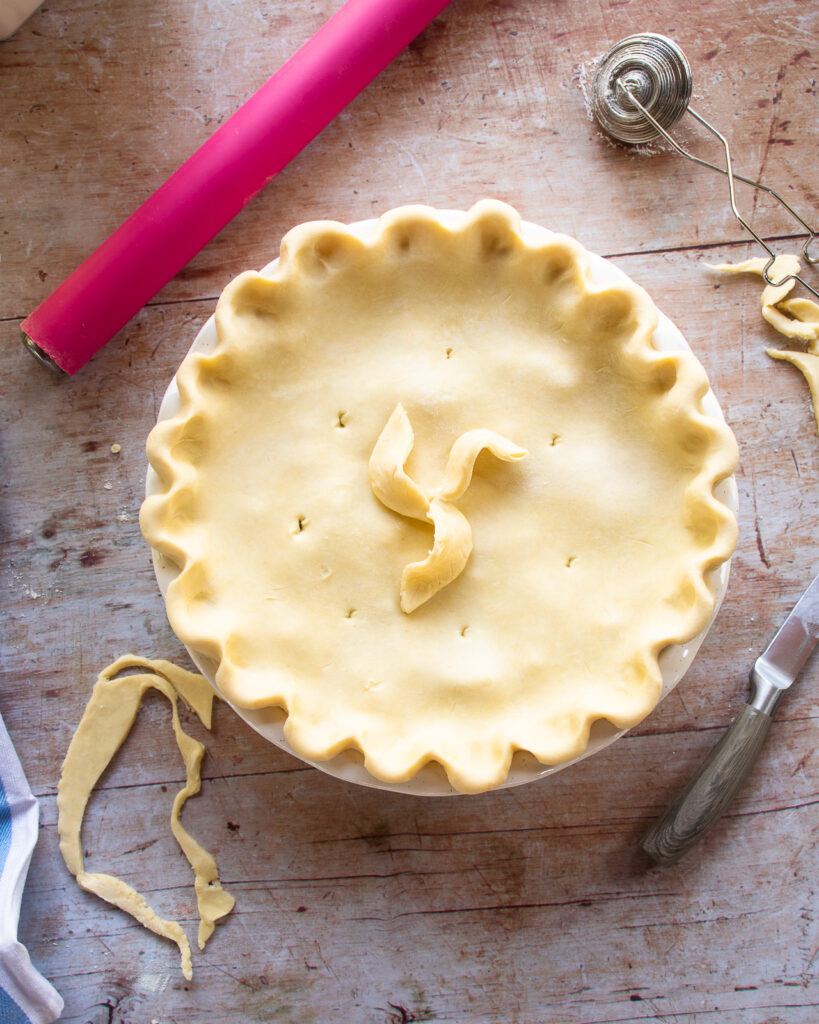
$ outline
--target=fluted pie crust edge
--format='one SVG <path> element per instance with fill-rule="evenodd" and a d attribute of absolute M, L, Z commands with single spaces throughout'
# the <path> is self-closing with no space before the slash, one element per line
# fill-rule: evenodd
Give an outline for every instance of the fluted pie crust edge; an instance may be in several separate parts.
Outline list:
<path fill-rule="evenodd" d="M 410 206 L 387 213 L 362 236 L 335 222 L 306 223 L 288 233 L 272 274 L 243 273 L 226 288 L 216 308 L 216 350 L 190 353 L 176 374 L 180 410 L 152 430 L 146 450 L 160 485 L 142 504 L 141 527 L 150 546 L 177 573 L 166 592 L 171 627 L 188 647 L 216 665 L 215 683 L 238 708 L 283 707 L 287 743 L 307 760 L 324 761 L 349 748 L 360 751 L 369 774 L 388 783 L 410 779 L 429 761 L 439 762 L 457 791 L 480 792 L 503 783 L 516 750 L 530 751 L 542 764 L 558 764 L 582 754 L 596 719 L 629 729 L 653 709 L 661 693 L 660 651 L 698 635 L 713 612 L 712 572 L 730 557 L 736 541 L 736 518 L 713 491 L 736 468 L 736 444 L 726 423 L 702 410 L 709 380 L 689 351 L 658 351 L 651 342 L 658 315 L 647 293 L 631 282 L 596 285 L 590 256 L 575 240 L 540 229 L 530 239 L 513 208 L 487 199 L 461 215 Z M 380 433 L 399 403 L 415 431 L 406 470 L 431 494 L 455 440 L 470 431 L 488 430 L 512 439 L 529 454 L 514 466 L 482 453 L 456 509 L 469 523 L 475 546 L 459 576 L 409 614 L 398 603 L 402 569 L 431 551 L 433 527 L 387 508 L 373 492 L 367 468 Z"/>

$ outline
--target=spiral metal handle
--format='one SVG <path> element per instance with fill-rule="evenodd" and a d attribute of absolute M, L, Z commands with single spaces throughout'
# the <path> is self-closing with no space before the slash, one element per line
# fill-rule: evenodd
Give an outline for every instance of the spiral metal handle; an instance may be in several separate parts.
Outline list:
<path fill-rule="evenodd" d="M 619 141 L 631 144 L 648 142 L 661 134 L 655 126 L 655 121 L 668 132 L 687 111 L 693 87 L 692 73 L 686 57 L 678 45 L 667 37 L 653 33 L 642 33 L 622 39 L 605 56 L 596 71 L 592 88 L 592 108 L 596 119 L 605 132 Z M 648 111 L 653 121 L 645 115 Z"/>

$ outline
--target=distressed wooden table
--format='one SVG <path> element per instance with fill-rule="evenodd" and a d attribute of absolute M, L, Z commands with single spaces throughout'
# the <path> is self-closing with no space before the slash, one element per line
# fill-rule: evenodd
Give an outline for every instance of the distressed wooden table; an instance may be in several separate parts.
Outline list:
<path fill-rule="evenodd" d="M 583 91 L 595 58 L 622 35 L 649 29 L 676 37 L 694 66 L 696 106 L 732 135 L 739 169 L 762 177 L 815 219 L 819 7 L 799 0 L 762 0 L 749 9 L 729 2 L 606 0 L 594 5 L 535 0 L 457 0 L 73 380 L 58 380 L 35 363 L 19 344 L 19 321 L 338 7 L 337 0 L 139 0 L 49 0 L 0 50 L 0 107 L 2 111 L 0 336 L 2 341 L 3 680 L 0 707 L 42 809 L 42 827 L 23 902 L 21 932 L 35 963 L 65 997 L 64 1021 L 102 1024 L 310 1021 L 550 1024 L 656 1021 L 702 1024 L 805 1024 L 819 1020 L 817 662 L 784 701 L 753 777 L 716 831 L 672 869 L 651 868 L 636 841 L 713 745 L 745 700 L 749 666 L 819 567 L 819 439 L 804 381 L 794 368 L 769 360 L 763 349 L 781 341 L 760 318 L 758 280 L 718 278 L 703 263 L 756 254 L 729 214 L 724 179 L 669 153 L 630 153 L 603 140 L 587 117 Z M 739 444 L 740 537 L 725 605 L 693 666 L 675 692 L 639 727 L 602 754 L 538 784 L 474 797 L 422 799 L 344 784 L 271 747 L 220 705 L 211 734 L 184 720 L 208 746 L 203 793 L 185 808 L 185 823 L 217 856 L 224 885 L 238 901 L 184 981 L 175 948 L 77 887 L 58 855 L 54 795 L 61 761 L 98 671 L 124 651 L 188 663 L 168 625 L 137 520 L 145 473 L 144 443 L 165 387 L 221 289 L 239 270 L 267 263 L 287 227 L 318 216 L 355 221 L 410 201 L 462 208 L 487 195 L 510 201 L 529 219 L 568 232 L 633 275 L 680 326 L 705 366 Z M 83 834 L 89 869 L 116 872 L 194 934 L 195 907 L 189 869 L 166 827 L 172 794 L 184 778 L 163 698 L 148 699 L 137 727 L 94 795 Z M 758 193 L 739 196 L 759 227 L 793 251 L 794 228 Z M 690 123 L 679 130 L 685 142 L 716 159 L 713 143 Z"/>

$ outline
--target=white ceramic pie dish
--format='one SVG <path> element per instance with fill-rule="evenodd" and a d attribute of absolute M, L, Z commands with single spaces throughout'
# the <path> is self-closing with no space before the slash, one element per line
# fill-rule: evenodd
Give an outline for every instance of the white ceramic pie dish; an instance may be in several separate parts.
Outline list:
<path fill-rule="evenodd" d="M 427 765 L 410 780 L 400 783 L 387 783 L 375 778 L 364 768 L 362 755 L 353 750 L 348 750 L 325 762 L 307 762 L 320 770 L 343 780 L 376 788 L 422 796 L 456 795 L 458 791 L 450 784 L 443 769 L 435 763 Z M 625 733 L 603 719 L 593 725 L 587 747 L 577 758 L 555 765 L 543 765 L 530 754 L 519 751 L 514 757 L 507 778 L 498 788 L 516 786 L 557 772 L 605 748 Z M 662 699 L 678 684 L 690 665 L 710 629 L 727 589 L 730 567 L 730 559 L 720 566 L 712 581 L 716 600 L 713 613 L 705 629 L 685 645 L 671 645 L 660 654 L 659 663 L 663 678 Z M 269 741 L 304 761 L 288 744 L 284 737 L 285 712 L 279 708 L 247 709 L 230 704 L 240 717 Z M 681 332 L 664 314 L 658 311 L 658 326 L 653 336 L 654 345 L 661 351 L 690 349 Z M 630 280 L 620 269 L 600 257 L 592 255 L 592 279 L 594 284 L 605 285 Z M 190 350 L 209 354 L 218 343 L 214 316 L 210 316 L 194 340 Z M 163 599 L 169 585 L 177 574 L 176 569 L 161 554 L 153 551 L 155 573 Z M 158 413 L 159 422 L 172 417 L 179 411 L 179 394 L 174 376 L 165 394 Z M 730 477 L 719 484 L 715 494 L 733 513 L 737 513 L 737 490 L 734 478 Z M 215 688 L 216 663 L 188 648 L 190 657 Z M 551 234 L 545 229 L 524 221 L 521 227 L 524 240 L 533 244 L 546 240 Z M 714 393 L 709 391 L 703 401 L 704 412 L 715 418 L 724 419 Z M 365 238 L 379 222 L 370 219 L 348 226 L 351 232 Z M 146 497 L 158 493 L 160 485 L 154 470 L 149 467 L 146 482 Z M 274 260 L 261 271 L 267 275 L 275 270 L 278 260 Z M 444 223 L 449 214 L 438 211 Z"/>

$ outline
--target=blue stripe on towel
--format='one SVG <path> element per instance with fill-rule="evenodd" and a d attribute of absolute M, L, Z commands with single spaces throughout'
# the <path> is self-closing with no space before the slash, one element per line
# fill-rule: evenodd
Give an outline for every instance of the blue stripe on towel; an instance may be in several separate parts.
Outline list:
<path fill-rule="evenodd" d="M 13 999 L 0 987 L 0 1024 L 31 1024 L 30 1020 Z"/>
<path fill-rule="evenodd" d="M 0 777 L 0 877 L 4 868 L 8 853 L 11 847 L 12 837 L 12 828 L 11 813 L 2 779 Z"/>
<path fill-rule="evenodd" d="M 11 813 L 2 779 L 0 779 L 0 877 L 3 871 L 11 845 L 12 837 L 12 828 Z M 30 1020 L 13 999 L 0 986 L 0 1024 L 30 1024 Z"/>

